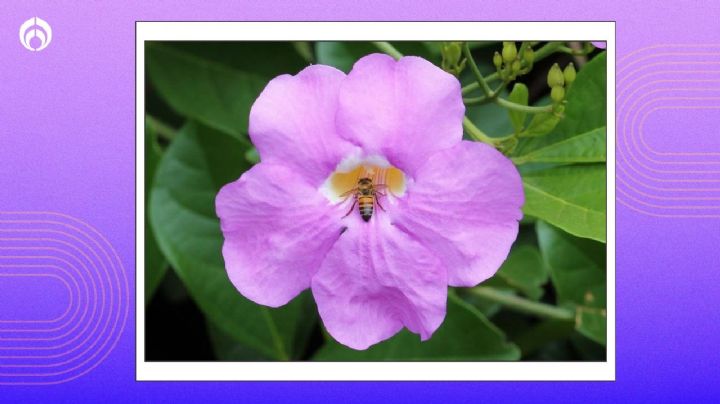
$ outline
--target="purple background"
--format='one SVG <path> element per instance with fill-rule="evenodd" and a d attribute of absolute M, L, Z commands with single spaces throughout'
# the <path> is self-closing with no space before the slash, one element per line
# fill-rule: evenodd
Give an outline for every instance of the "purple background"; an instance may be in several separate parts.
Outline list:
<path fill-rule="evenodd" d="M 124 327 L 111 329 L 105 337 L 119 336 L 118 342 L 92 370 L 68 382 L 49 386 L 0 386 L 0 398 L 8 402 L 25 399 L 70 401 L 79 399 L 151 401 L 224 399 L 231 401 L 289 399 L 300 401 L 340 400 L 354 402 L 431 399 L 456 402 L 487 400 L 518 401 L 558 400 L 565 401 L 615 401 L 624 396 L 639 400 L 687 400 L 720 396 L 718 381 L 720 313 L 717 309 L 720 292 L 720 174 L 720 149 L 717 139 L 717 100 L 655 100 L 641 95 L 658 88 L 658 97 L 692 98 L 694 92 L 675 89 L 691 87 L 720 88 L 720 83 L 683 83 L 690 79 L 712 80 L 720 47 L 720 2 L 676 1 L 650 7 L 639 1 L 594 2 L 535 2 L 405 1 L 390 5 L 383 1 L 235 1 L 176 2 L 104 1 L 63 1 L 2 2 L 0 11 L 0 211 L 55 211 L 88 223 L 107 239 L 89 250 L 117 253 L 130 286 L 130 299 L 124 299 L 122 283 L 115 284 L 118 302 L 106 301 L 104 309 L 130 312 Z M 135 383 L 133 280 L 134 276 L 134 22 L 138 20 L 617 20 L 618 95 L 617 266 L 617 382 L 594 383 Z M 35 15 L 47 20 L 53 28 L 53 42 L 38 54 L 25 50 L 18 41 L 19 24 Z M 641 126 L 642 113 L 656 105 L 711 107 L 652 113 Z M 680 155 L 658 155 L 644 147 L 637 136 L 640 130 L 654 152 L 687 152 Z M 669 44 L 709 44 L 691 48 L 664 46 L 632 53 L 646 47 Z M 57 292 L 64 305 L 68 291 Z M 711 93 L 694 94 L 695 98 L 717 96 Z M 706 155 L 691 155 L 702 147 Z M 112 288 L 111 280 L 97 278 Z M 0 374 L 6 363 L 0 358 Z"/>

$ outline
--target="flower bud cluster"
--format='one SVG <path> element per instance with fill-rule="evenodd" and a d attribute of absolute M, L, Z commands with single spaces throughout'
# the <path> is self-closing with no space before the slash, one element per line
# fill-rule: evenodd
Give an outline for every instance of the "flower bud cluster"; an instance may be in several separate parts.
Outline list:
<path fill-rule="evenodd" d="M 463 42 L 444 42 L 441 48 L 442 61 L 441 65 L 444 70 L 458 77 L 466 65 L 466 59 L 462 57 L 462 50 Z"/>
<path fill-rule="evenodd" d="M 493 63 L 503 81 L 513 81 L 517 76 L 525 74 L 530 71 L 534 58 L 534 52 L 530 46 L 524 48 L 519 50 L 514 42 L 503 42 L 503 47 L 501 52 L 495 52 L 493 58 Z"/>
<path fill-rule="evenodd" d="M 551 90 L 551 98 L 555 104 L 561 103 L 565 98 L 567 88 L 576 80 L 576 72 L 573 63 L 569 63 L 563 71 L 556 62 L 550 69 L 547 76 L 547 83 Z"/>

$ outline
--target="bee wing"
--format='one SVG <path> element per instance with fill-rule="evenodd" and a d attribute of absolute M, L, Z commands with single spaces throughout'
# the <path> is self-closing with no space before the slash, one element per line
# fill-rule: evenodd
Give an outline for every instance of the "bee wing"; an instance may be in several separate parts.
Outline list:
<path fill-rule="evenodd" d="M 347 197 L 357 192 L 357 187 L 354 188 L 343 193 L 339 195 L 340 198 Z"/>

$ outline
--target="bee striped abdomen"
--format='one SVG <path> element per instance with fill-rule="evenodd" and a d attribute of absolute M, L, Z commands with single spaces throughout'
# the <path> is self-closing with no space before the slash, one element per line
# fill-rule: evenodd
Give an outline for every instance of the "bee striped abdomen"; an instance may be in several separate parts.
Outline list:
<path fill-rule="evenodd" d="M 358 204 L 360 213 L 363 220 L 367 222 L 372 217 L 374 204 L 374 196 L 358 196 Z"/>

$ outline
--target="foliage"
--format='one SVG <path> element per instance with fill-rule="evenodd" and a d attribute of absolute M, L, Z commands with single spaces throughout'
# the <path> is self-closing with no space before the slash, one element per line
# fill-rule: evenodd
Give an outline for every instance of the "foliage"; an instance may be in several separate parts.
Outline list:
<path fill-rule="evenodd" d="M 523 179 L 526 201 L 519 237 L 499 272 L 477 290 L 451 289 L 446 320 L 430 341 L 420 342 L 419 337 L 406 331 L 365 351 L 353 351 L 333 341 L 323 331 L 309 291 L 279 309 L 260 306 L 242 297 L 227 279 L 221 252 L 223 240 L 214 208 L 214 198 L 221 185 L 236 179 L 257 161 L 257 154 L 247 136 L 249 108 L 269 80 L 279 74 L 294 74 L 310 62 L 333 65 L 347 73 L 356 59 L 379 50 L 373 43 L 353 42 L 283 43 L 177 42 L 148 44 L 146 51 L 148 93 L 145 141 L 146 227 L 145 264 L 146 304 L 174 304 L 162 290 L 174 288 L 165 272 L 170 267 L 205 317 L 208 339 L 218 360 L 535 360 L 604 359 L 606 336 L 606 114 L 606 59 L 603 51 L 579 56 L 590 60 L 577 68 L 577 76 L 552 96 L 544 81 L 549 69 L 541 59 L 567 64 L 562 44 L 469 43 L 461 55 L 457 49 L 437 43 L 408 42 L 393 44 L 401 54 L 422 56 L 439 66 L 451 66 L 463 85 L 467 103 L 466 138 L 489 143 L 505 153 L 517 165 Z M 515 56 L 493 66 L 493 53 L 516 47 Z M 453 63 L 444 62 L 451 48 Z"/>

